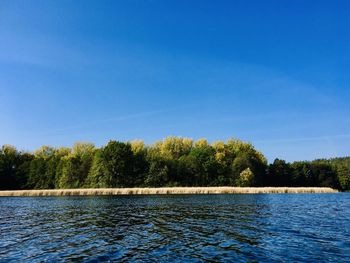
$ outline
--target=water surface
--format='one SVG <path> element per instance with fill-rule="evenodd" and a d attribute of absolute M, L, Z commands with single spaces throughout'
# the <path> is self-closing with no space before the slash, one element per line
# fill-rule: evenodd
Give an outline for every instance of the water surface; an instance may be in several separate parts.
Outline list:
<path fill-rule="evenodd" d="M 109 197 L 0 197 L 0 262 L 30 261 L 34 262 L 51 261 L 79 261 L 92 262 L 109 261 L 192 262 L 215 261 L 244 261 L 274 262 L 287 261 L 350 262 L 350 194 L 346 193 L 337 194 L 286 194 L 230 195 L 113 196 Z"/>

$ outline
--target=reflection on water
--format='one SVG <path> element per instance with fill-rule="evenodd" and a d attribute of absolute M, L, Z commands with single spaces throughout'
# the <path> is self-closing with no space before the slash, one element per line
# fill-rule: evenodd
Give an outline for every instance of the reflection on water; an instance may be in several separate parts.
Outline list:
<path fill-rule="evenodd" d="M 107 197 L 14 197 L 0 198 L 0 261 L 81 261 L 93 262 L 102 261 L 175 261 L 179 262 L 188 261 L 196 262 L 209 261 L 263 261 L 267 262 L 294 261 L 350 261 L 350 194 L 305 194 L 289 195 L 209 195 L 175 196 L 129 196 Z"/>

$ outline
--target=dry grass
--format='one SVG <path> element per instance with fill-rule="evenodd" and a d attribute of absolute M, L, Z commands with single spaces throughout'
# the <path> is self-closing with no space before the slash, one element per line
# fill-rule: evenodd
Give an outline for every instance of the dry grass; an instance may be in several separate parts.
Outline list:
<path fill-rule="evenodd" d="M 280 193 L 334 193 L 339 191 L 334 189 L 325 187 L 165 187 L 161 188 L 107 188 L 85 189 L 66 189 L 44 190 L 24 190 L 0 191 L 0 196 L 86 196 L 109 195 L 140 195 L 173 194 L 257 194 Z"/>

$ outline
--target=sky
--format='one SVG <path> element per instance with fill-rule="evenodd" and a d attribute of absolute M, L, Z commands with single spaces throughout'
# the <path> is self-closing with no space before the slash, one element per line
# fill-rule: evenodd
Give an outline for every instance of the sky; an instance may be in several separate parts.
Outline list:
<path fill-rule="evenodd" d="M 78 0 L 42 1 L 0 0 L 0 145 L 11 144 L 22 150 L 31 151 L 43 145 L 70 146 L 76 141 L 93 142 L 97 146 L 105 145 L 111 139 L 123 141 L 142 139 L 149 144 L 171 135 L 196 139 L 207 138 L 210 142 L 235 138 L 250 142 L 272 162 L 276 157 L 291 161 L 350 155 L 350 1 L 344 1 L 226 0 L 211 1 L 201 0 L 165 0 L 82 1 Z"/>

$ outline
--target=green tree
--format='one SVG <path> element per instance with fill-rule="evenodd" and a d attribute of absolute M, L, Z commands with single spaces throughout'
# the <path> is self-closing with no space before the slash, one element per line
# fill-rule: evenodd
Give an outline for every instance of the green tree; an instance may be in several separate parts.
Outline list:
<path fill-rule="evenodd" d="M 242 187 L 249 187 L 253 185 L 254 183 L 254 175 L 252 171 L 251 171 L 249 167 L 247 168 L 241 172 L 237 180 L 236 185 Z"/>
<path fill-rule="evenodd" d="M 26 189 L 28 184 L 28 179 L 30 168 L 31 161 L 34 159 L 34 155 L 30 153 L 24 152 L 25 153 L 21 153 L 19 157 L 20 160 L 18 166 L 16 170 L 16 180 L 17 182 L 16 189 Z"/>
<path fill-rule="evenodd" d="M 210 185 L 219 185 L 218 170 L 219 165 L 215 155 L 215 151 L 213 147 L 208 144 L 204 143 L 200 143 L 195 145 L 195 146 L 191 151 L 189 155 L 190 159 L 194 166 L 193 174 L 195 185 L 205 186 Z M 192 178 L 190 175 L 188 177 Z"/>
<path fill-rule="evenodd" d="M 52 189 L 56 187 L 56 170 L 59 163 L 59 158 L 56 154 L 57 152 L 55 148 L 50 146 L 43 146 L 34 152 L 34 158 L 31 162 L 29 168 L 29 172 L 27 186 L 28 188 L 39 189 Z"/>
<path fill-rule="evenodd" d="M 15 147 L 8 145 L 3 145 L 0 151 L 0 189 L 14 189 L 18 188 L 18 183 L 16 179 L 16 170 L 19 164 L 19 154 L 16 149 Z"/>
<path fill-rule="evenodd" d="M 169 179 L 169 167 L 167 163 L 167 160 L 161 157 L 154 157 L 150 162 L 150 166 L 149 171 L 145 179 L 145 184 L 146 186 L 155 187 L 160 187 L 164 186 L 168 184 L 170 180 Z"/>
<path fill-rule="evenodd" d="M 336 171 L 334 171 L 332 167 L 329 163 L 322 161 L 317 160 L 311 163 L 311 168 L 312 174 L 317 175 L 314 177 L 316 181 L 312 182 L 313 187 L 314 186 L 338 188 L 338 182 L 337 178 Z"/>
<path fill-rule="evenodd" d="M 147 149 L 143 141 L 139 140 L 137 141 L 130 142 L 131 149 L 133 153 L 133 164 L 132 181 L 131 183 L 133 187 L 142 186 L 145 184 L 145 179 L 149 170 L 149 164 L 147 160 Z"/>
<path fill-rule="evenodd" d="M 51 185 L 51 180 L 48 181 L 46 177 L 46 164 L 47 164 L 45 159 L 40 157 L 35 157 L 31 162 L 30 164 L 28 177 L 27 188 L 32 189 L 48 189 L 52 188 Z"/>
<path fill-rule="evenodd" d="M 81 162 L 79 158 L 77 156 L 71 155 L 67 155 L 69 156 L 66 156 L 61 159 L 60 176 L 58 182 L 58 187 L 61 188 L 78 188 L 83 186 L 85 180 L 84 179 L 80 171 Z"/>
<path fill-rule="evenodd" d="M 290 186 L 291 184 L 291 180 L 292 170 L 290 164 L 283 160 L 277 159 L 275 159 L 273 163 L 269 165 L 268 173 L 268 177 L 264 184 L 267 186 Z"/>
<path fill-rule="evenodd" d="M 61 162 L 59 170 L 59 174 L 58 185 L 61 188 L 80 188 L 86 186 L 86 181 L 91 168 L 95 152 L 95 148 L 93 144 L 89 143 L 85 143 L 77 142 L 73 147 L 71 153 L 61 158 Z"/>
<path fill-rule="evenodd" d="M 102 153 L 102 149 L 98 149 L 95 153 L 93 159 L 92 165 L 90 170 L 86 181 L 85 184 L 86 187 L 95 188 L 106 188 L 111 186 L 108 183 L 106 176 L 107 172 L 105 169 Z"/>
<path fill-rule="evenodd" d="M 132 185 L 134 180 L 133 175 L 133 153 L 131 149 L 131 145 L 127 143 L 120 142 L 114 141 L 110 141 L 107 146 L 103 148 L 101 152 L 101 156 L 104 174 L 104 180 L 109 187 L 128 187 Z"/>
<path fill-rule="evenodd" d="M 171 136 L 165 139 L 161 142 L 157 142 L 154 146 L 163 157 L 166 158 L 171 159 L 178 160 L 181 156 L 186 155 L 190 152 L 191 149 L 193 144 L 193 140 L 188 138 L 173 137 Z"/>
<path fill-rule="evenodd" d="M 12 146 L 4 145 L 0 150 L 0 189 L 40 189 L 63 188 L 100 187 L 171 186 L 212 186 L 216 185 L 259 186 L 326 186 L 349 191 L 350 185 L 350 157 L 289 163 L 278 159 L 268 166 L 266 158 L 250 144 L 239 140 L 231 139 L 226 142 L 220 141 L 210 144 L 204 138 L 193 143 L 192 139 L 176 137 L 169 137 L 150 146 L 146 146 L 141 140 L 126 143 L 111 141 L 105 146 L 97 149 L 90 143 L 75 143 L 72 148 L 56 148 L 44 145 L 33 153 L 19 152 Z"/>
<path fill-rule="evenodd" d="M 337 170 L 338 178 L 341 190 L 350 190 L 350 166 L 344 165 L 346 164 L 341 164 L 336 168 Z"/>

